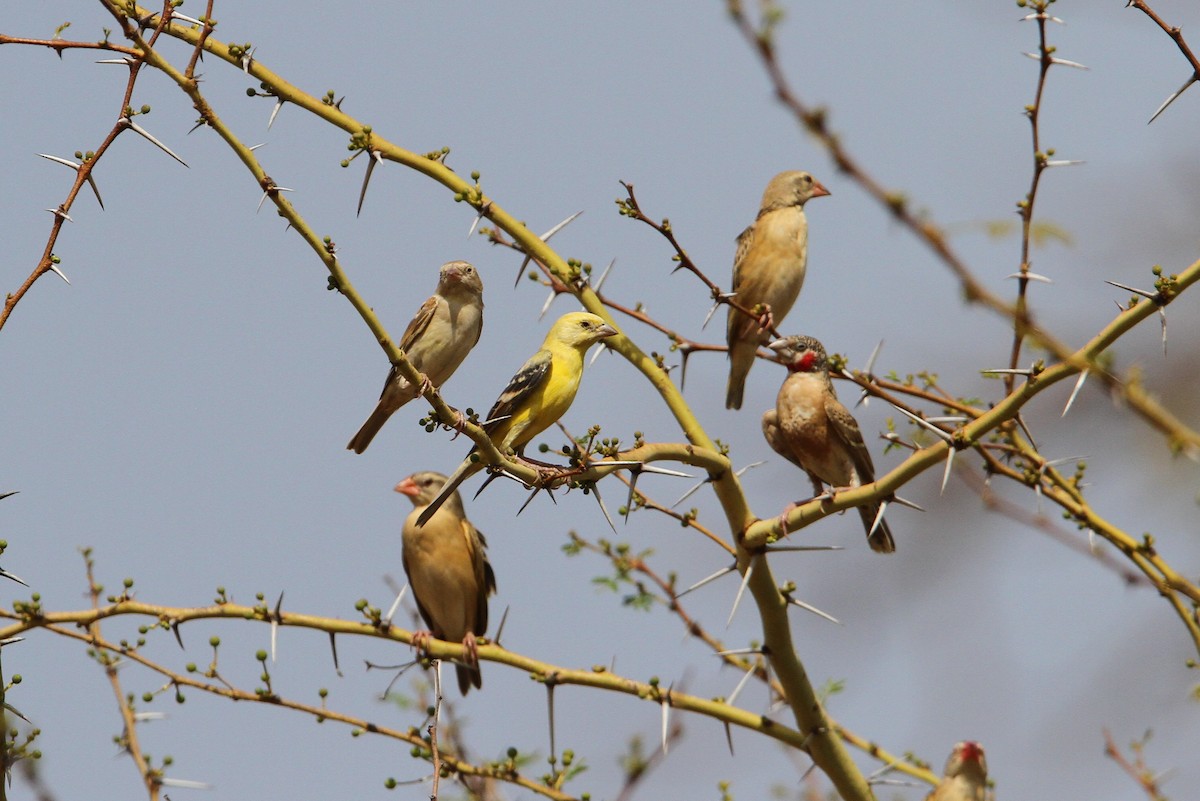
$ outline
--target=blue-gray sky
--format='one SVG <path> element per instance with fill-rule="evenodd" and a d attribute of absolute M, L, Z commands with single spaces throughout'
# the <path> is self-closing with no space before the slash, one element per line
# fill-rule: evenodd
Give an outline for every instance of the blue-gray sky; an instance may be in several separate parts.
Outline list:
<path fill-rule="evenodd" d="M 37 284 L 0 335 L 1 491 L 21 490 L 0 505 L 6 567 L 30 582 L 51 610 L 85 605 L 80 546 L 93 546 L 103 584 L 133 576 L 142 601 L 205 606 L 221 584 L 241 603 L 284 591 L 287 610 L 353 618 L 356 598 L 389 603 L 383 573 L 401 578 L 398 529 L 410 506 L 390 488 L 415 469 L 452 469 L 468 446 L 419 429 L 420 403 L 398 412 L 364 457 L 343 448 L 376 399 L 388 362 L 351 306 L 326 287 L 325 269 L 268 206 L 256 214 L 260 190 L 214 133 L 191 129 L 196 113 L 170 82 L 152 72 L 141 77 L 132 104 L 154 107 L 140 122 L 190 163 L 186 170 L 134 135 L 124 134 L 96 170 L 107 211 L 84 193 L 56 247 L 71 286 L 49 276 Z M 334 89 L 345 110 L 416 153 L 449 146 L 456 171 L 480 170 L 485 192 L 539 232 L 580 209 L 586 213 L 552 241 L 562 255 L 601 265 L 618 260 L 604 291 L 699 339 L 720 341 L 703 286 L 673 268 L 665 241 L 615 213 L 620 179 L 632 182 L 651 217 L 668 217 L 693 260 L 726 284 L 736 235 L 752 219 L 765 182 L 780 169 L 809 169 L 833 194 L 810 204 L 810 276 L 785 329 L 816 335 L 859 367 L 882 338 L 878 373 L 933 370 L 955 395 L 994 398 L 999 388 L 977 372 L 1006 363 L 1011 337 L 1002 320 L 964 304 L 946 269 L 845 178 L 773 99 L 765 74 L 718 4 L 377 4 L 352 11 L 319 3 L 217 3 L 218 39 L 253 42 L 258 60 L 314 95 Z M 844 553 L 779 556 L 774 571 L 844 625 L 795 613 L 793 633 L 811 677 L 846 681 L 828 708 L 842 724 L 896 752 L 911 750 L 939 766 L 957 739 L 983 741 L 1000 798 L 1131 798 L 1139 791 L 1102 753 L 1105 726 L 1122 744 L 1153 728 L 1150 765 L 1175 771 L 1165 791 L 1181 799 L 1200 782 L 1190 640 L 1164 600 L 1023 525 L 987 512 L 963 483 L 928 473 L 905 491 L 928 512 L 890 511 L 899 554 L 886 558 L 867 552 L 856 514 L 838 516 L 803 532 L 802 541 L 846 545 Z M 1012 294 L 1018 239 L 987 237 L 978 224 L 1009 219 L 1028 186 L 1032 158 L 1023 107 L 1034 98 L 1036 30 L 1014 3 L 912 4 L 791 4 L 777 38 L 781 61 L 799 95 L 829 109 L 831 125 L 871 173 L 954 231 L 954 243 L 990 288 Z M 1147 286 L 1153 263 L 1175 271 L 1196 260 L 1196 89 L 1149 127 L 1147 118 L 1188 73 L 1176 47 L 1143 16 L 1116 2 L 1055 4 L 1057 53 L 1092 69 L 1052 71 L 1042 119 L 1043 144 L 1086 165 L 1047 174 L 1037 210 L 1074 239 L 1035 251 L 1033 268 L 1056 282 L 1031 288 L 1037 318 L 1068 342 L 1082 343 L 1126 297 L 1103 280 Z M 438 185 L 391 164 L 377 169 L 361 217 L 354 215 L 364 164 L 341 169 L 347 136 L 288 106 L 267 131 L 272 100 L 246 98 L 247 76 L 210 59 L 202 85 L 216 111 L 250 144 L 314 229 L 333 238 L 350 276 L 397 337 L 448 259 L 470 259 L 485 277 L 487 310 L 484 338 L 444 394 L 450 404 L 485 409 L 570 299 L 536 320 L 546 292 L 524 280 L 514 292 L 515 256 L 467 235 L 472 213 Z M 566 533 L 613 538 L 591 499 L 577 493 L 514 516 L 524 491 L 498 483 L 468 509 L 490 541 L 507 647 L 574 668 L 606 663 L 639 680 L 655 675 L 702 696 L 728 695 L 738 680 L 663 611 L 633 612 L 590 581 L 608 569 L 594 557 L 564 557 Z M 386 796 L 382 780 L 426 773 L 398 744 L 196 694 L 140 732 L 145 750 L 176 757 L 170 775 L 215 783 L 207 798 Z M 93 53 L 0 48 L 0 229 L 4 291 L 13 291 L 35 265 L 72 174 L 34 154 L 94 149 L 116 119 L 126 70 L 94 62 Z M 1135 535 L 1148 530 L 1180 573 L 1197 573 L 1197 469 L 1091 385 L 1060 422 L 1067 385 L 1032 403 L 1027 416 L 1047 457 L 1087 455 L 1096 509 Z M 4 671 L 25 677 L 9 700 L 42 727 L 43 774 L 58 798 L 139 793 L 134 767 L 110 745 L 121 725 L 102 673 L 76 644 L 37 632 L 4 652 Z M 808 482 L 762 442 L 758 414 L 772 404 L 782 375 L 766 363 L 753 370 L 742 413 L 723 410 L 724 357 L 700 354 L 690 364 L 685 398 L 738 465 L 768 459 L 744 479 L 755 511 L 768 517 L 808 491 Z M 642 798 L 714 798 L 723 779 L 737 798 L 763 798 L 774 785 L 795 789 L 807 762 L 742 731 L 730 757 L 719 724 L 685 717 L 686 737 L 640 791 Z M 387 680 L 360 665 L 407 659 L 407 649 L 342 639 L 337 677 L 323 635 L 284 630 L 273 681 L 281 694 L 311 702 L 328 686 L 331 706 L 403 728 L 420 718 L 375 700 Z M 621 785 L 617 760 L 631 734 L 657 740 L 657 706 L 566 687 L 557 694 L 558 741 L 590 766 L 567 790 L 612 799 Z M 509 745 L 547 753 L 544 691 L 521 674 L 485 663 L 485 689 L 460 704 L 476 758 L 498 758 Z M 600 357 L 565 422 L 576 432 L 599 423 L 607 435 L 680 438 L 650 389 L 618 356 Z M 1114 350 L 1189 421 L 1196 421 L 1198 298 L 1187 294 L 1171 308 L 1171 354 L 1163 358 L 1156 322 L 1131 333 Z M 159 633 L 147 653 L 174 667 L 208 662 L 207 637 L 222 636 L 221 671 L 242 687 L 255 684 L 266 627 L 202 622 L 183 627 L 188 654 Z M 641 512 L 618 535 L 688 584 L 726 564 L 720 550 L 669 521 Z M 6 6 L 0 30 L 19 35 L 95 39 L 109 22 L 95 3 L 49 2 Z M 689 610 L 734 648 L 757 637 L 750 604 L 724 629 L 737 581 L 728 577 L 688 597 Z M 1154 3 L 1187 33 L 1200 19 L 1192 3 Z M 670 503 L 688 484 L 659 477 L 642 485 Z M 887 411 L 877 402 L 859 415 L 867 433 L 884 430 Z M 646 350 L 664 350 L 663 338 L 632 322 L 626 329 Z M 131 693 L 159 686 L 151 675 L 129 667 L 122 676 Z M 704 490 L 690 501 L 713 526 L 722 518 Z M 135 621 L 106 623 L 108 637 L 134 637 Z M 1001 486 L 1004 497 L 1036 512 L 1034 497 Z M 739 703 L 764 712 L 765 693 L 751 687 Z M 881 797 L 923 798 L 924 789 L 881 789 Z M 881 470 L 899 461 L 871 438 Z M 168 43 L 162 50 L 182 64 L 186 48 Z M 611 509 L 623 493 L 602 484 Z"/>

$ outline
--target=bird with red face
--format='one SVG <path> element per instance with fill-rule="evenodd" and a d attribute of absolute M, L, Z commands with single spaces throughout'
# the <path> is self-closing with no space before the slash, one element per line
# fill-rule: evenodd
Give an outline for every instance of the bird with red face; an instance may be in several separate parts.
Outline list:
<path fill-rule="evenodd" d="M 873 463 L 857 422 L 849 411 L 838 399 L 828 372 L 827 356 L 823 345 L 813 337 L 791 336 L 770 343 L 769 347 L 780 355 L 789 372 L 777 396 L 776 407 L 762 414 L 762 428 L 765 438 L 772 449 L 807 472 L 818 492 L 825 483 L 835 490 L 858 487 L 875 481 Z M 858 507 L 871 549 L 881 553 L 894 553 L 895 543 L 886 520 L 878 519 L 879 502 Z"/>
<path fill-rule="evenodd" d="M 943 779 L 927 797 L 925 801 L 986 801 L 987 769 L 984 751 L 978 742 L 963 741 L 956 744 L 946 763 Z"/>

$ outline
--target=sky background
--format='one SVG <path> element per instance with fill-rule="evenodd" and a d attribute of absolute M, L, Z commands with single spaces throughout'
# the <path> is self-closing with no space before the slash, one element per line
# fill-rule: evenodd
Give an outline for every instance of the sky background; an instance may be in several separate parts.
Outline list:
<path fill-rule="evenodd" d="M 398 412 L 363 457 L 343 449 L 376 401 L 388 361 L 312 253 L 267 206 L 255 213 L 261 190 L 212 131 L 190 130 L 197 114 L 168 79 L 147 70 L 132 100 L 154 108 L 138 121 L 191 164 L 187 170 L 133 134 L 122 135 L 95 171 L 107 210 L 85 191 L 55 248 L 71 286 L 50 275 L 37 283 L 0 334 L 0 491 L 21 491 L 0 505 L 5 567 L 28 581 L 50 611 L 87 606 L 80 546 L 94 547 L 99 580 L 114 591 L 130 575 L 140 600 L 183 607 L 211 604 L 218 585 L 243 604 L 285 593 L 285 610 L 354 619 L 357 598 L 388 606 L 387 573 L 402 582 L 399 530 L 410 504 L 390 488 L 416 469 L 452 470 L 468 445 L 420 430 L 420 402 Z M 809 205 L 809 278 L 784 331 L 815 335 L 860 368 L 882 338 L 876 373 L 934 371 L 954 395 L 995 399 L 1001 389 L 978 370 L 1006 365 L 1011 338 L 1003 320 L 965 304 L 947 270 L 836 168 L 775 101 L 762 68 L 717 3 L 372 4 L 368 9 L 276 1 L 217 4 L 218 39 L 254 43 L 259 61 L 314 96 L 333 88 L 345 111 L 418 154 L 450 146 L 449 164 L 462 175 L 479 169 L 486 194 L 539 233 L 580 209 L 585 213 L 552 241 L 562 256 L 615 267 L 603 290 L 693 338 L 721 342 L 721 322 L 700 329 L 710 304 L 703 285 L 674 267 L 663 239 L 615 212 L 627 180 L 651 218 L 669 217 L 688 254 L 717 282 L 728 284 L 735 237 L 753 218 L 766 180 L 783 169 L 808 169 L 833 192 Z M 856 514 L 836 516 L 797 535 L 797 541 L 844 545 L 845 552 L 778 555 L 772 569 L 843 625 L 793 612 L 793 636 L 813 682 L 845 681 L 827 706 L 835 720 L 895 752 L 911 751 L 939 767 L 957 739 L 982 741 L 1000 799 L 1130 799 L 1141 792 L 1102 752 L 1106 727 L 1122 745 L 1153 729 L 1147 757 L 1173 799 L 1198 798 L 1200 723 L 1191 641 L 1165 600 L 1029 527 L 989 512 L 959 478 L 939 495 L 940 471 L 927 472 L 905 489 L 927 512 L 891 509 L 896 556 L 869 553 Z M 791 3 L 777 37 L 780 61 L 800 98 L 828 108 L 831 126 L 870 173 L 951 230 L 955 247 L 989 288 L 1013 296 L 1019 239 L 986 235 L 983 224 L 1009 219 L 1030 181 L 1029 126 L 1022 112 L 1035 93 L 1037 29 L 1013 2 L 901 4 L 880 2 Z M 1036 211 L 1073 238 L 1035 251 L 1032 268 L 1056 283 L 1030 287 L 1036 317 L 1067 343 L 1082 344 L 1128 296 L 1103 281 L 1149 286 L 1151 265 L 1178 272 L 1200 252 L 1197 150 L 1200 90 L 1187 93 L 1150 127 L 1145 120 L 1187 76 L 1186 61 L 1147 17 L 1112 1 L 1055 4 L 1057 54 L 1091 70 L 1054 69 L 1044 99 L 1043 144 L 1087 165 L 1046 174 Z M 546 290 L 524 280 L 513 290 L 518 258 L 467 234 L 473 213 L 438 184 L 390 163 L 376 170 L 361 217 L 354 214 L 365 163 L 340 168 L 348 136 L 289 106 L 267 131 L 272 100 L 246 98 L 247 76 L 211 58 L 201 69 L 208 101 L 249 145 L 316 231 L 333 237 L 350 278 L 398 338 L 447 259 L 468 259 L 482 271 L 487 309 L 483 339 L 443 393 L 451 405 L 485 410 L 571 300 L 563 297 L 538 321 Z M 516 514 L 525 491 L 499 481 L 467 509 L 490 543 L 507 648 L 572 668 L 607 663 L 631 679 L 661 678 L 702 697 L 728 695 L 739 680 L 663 610 L 636 612 L 591 580 L 611 571 L 601 558 L 562 554 L 569 529 L 588 539 L 614 538 L 591 498 L 575 493 Z M 425 776 L 404 745 L 189 691 L 186 705 L 155 701 L 170 718 L 139 729 L 144 750 L 176 758 L 169 776 L 212 782 L 213 791 L 171 790 L 172 798 L 426 798 L 427 785 L 385 791 L 384 780 Z M 0 48 L 0 277 L 10 293 L 35 267 L 72 173 L 34 154 L 95 149 L 116 120 L 127 71 L 94 63 L 95 53 Z M 1162 554 L 1185 576 L 1200 573 L 1200 465 L 1172 458 L 1164 440 L 1089 384 L 1062 421 L 1069 381 L 1034 400 L 1025 414 L 1046 457 L 1086 456 L 1095 509 L 1131 533 L 1152 532 Z M 111 742 L 121 725 L 103 673 L 79 644 L 36 631 L 4 652 L 4 673 L 25 678 L 7 699 L 41 727 L 42 773 L 56 797 L 137 798 L 137 773 Z M 638 798 L 717 798 L 720 780 L 741 800 L 796 791 L 808 760 L 739 730 L 730 756 L 720 724 L 684 716 L 685 737 L 640 788 Z M 767 448 L 758 426 L 784 375 L 773 364 L 755 366 L 741 413 L 724 410 L 725 358 L 701 353 L 690 362 L 685 397 L 737 466 L 767 460 L 743 478 L 752 508 L 765 518 L 809 491 L 807 479 Z M 420 725 L 420 715 L 377 700 L 389 678 L 361 664 L 407 660 L 406 647 L 340 638 L 338 677 L 323 634 L 285 629 L 272 675 L 278 693 L 309 703 L 327 686 L 330 706 L 393 726 Z M 556 695 L 557 741 L 590 767 L 567 791 L 613 800 L 622 786 L 618 759 L 633 735 L 657 742 L 659 707 L 599 692 L 563 687 Z M 484 663 L 485 689 L 457 703 L 475 759 L 499 758 L 510 745 L 540 754 L 530 773 L 546 770 L 545 692 L 521 673 Z M 1151 320 L 1114 347 L 1117 367 L 1142 369 L 1146 384 L 1193 427 L 1200 418 L 1200 293 L 1172 304 L 1167 357 Z M 680 439 L 649 386 L 619 356 L 601 355 L 564 422 L 576 433 L 598 423 L 608 436 Z M 206 621 L 184 626 L 185 654 L 168 633 L 155 633 L 144 653 L 174 668 L 209 661 L 208 637 L 222 637 L 220 671 L 236 686 L 254 687 L 267 626 Z M 617 536 L 687 585 L 728 563 L 719 548 L 659 515 L 637 513 Z M 95 3 L 5 3 L 0 32 L 47 38 L 67 19 L 66 39 L 98 40 L 112 23 Z M 732 648 L 756 639 L 755 612 L 748 600 L 724 628 L 738 582 L 729 576 L 687 597 L 687 610 Z M 857 412 L 882 472 L 902 457 L 882 450 L 887 411 L 879 401 Z M 1200 29 L 1200 7 L 1160 0 L 1153 7 L 1186 33 Z M 639 486 L 670 504 L 691 482 L 652 476 Z M 644 351 L 665 349 L 662 335 L 617 316 Z M 156 689 L 162 681 L 134 666 L 121 673 L 129 693 Z M 724 519 L 706 489 L 689 499 L 711 526 Z M 135 638 L 137 619 L 106 622 L 109 639 Z M 766 691 L 751 685 L 738 704 L 765 712 Z M 881 788 L 880 798 L 923 799 L 924 788 Z M 1034 496 L 998 485 L 1004 497 L 1035 513 Z M 624 493 L 608 481 L 601 485 L 613 513 Z M 189 51 L 167 42 L 161 50 L 182 67 Z M 24 587 L 3 584 L 0 600 L 29 597 Z"/>

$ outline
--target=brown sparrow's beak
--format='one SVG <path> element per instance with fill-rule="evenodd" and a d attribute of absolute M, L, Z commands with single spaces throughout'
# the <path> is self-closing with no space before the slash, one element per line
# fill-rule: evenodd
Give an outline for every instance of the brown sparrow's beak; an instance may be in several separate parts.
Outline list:
<path fill-rule="evenodd" d="M 419 493 L 419 488 L 411 476 L 401 481 L 394 487 L 394 491 L 415 498 Z"/>

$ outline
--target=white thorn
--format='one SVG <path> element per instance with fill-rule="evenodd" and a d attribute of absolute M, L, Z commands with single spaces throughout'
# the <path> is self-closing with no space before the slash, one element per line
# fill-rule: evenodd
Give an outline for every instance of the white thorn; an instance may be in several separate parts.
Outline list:
<path fill-rule="evenodd" d="M 668 689 L 668 696 L 664 698 L 660 701 L 661 709 L 661 745 L 664 756 L 668 754 L 668 740 L 667 738 L 669 725 L 669 715 L 670 707 L 668 700 L 670 691 Z"/>
<path fill-rule="evenodd" d="M 669 508 L 673 509 L 697 491 L 706 484 L 710 482 L 707 478 L 706 480 L 700 482 L 690 488 L 673 503 Z"/>
<path fill-rule="evenodd" d="M 750 463 L 735 472 L 735 477 L 740 477 L 749 470 L 756 467 L 766 464 L 766 460 L 762 460 Z"/>
<path fill-rule="evenodd" d="M 839 620 L 825 612 L 794 597 L 788 596 L 788 602 L 819 616 L 836 624 L 841 625 Z"/>
<path fill-rule="evenodd" d="M 99 64 L 108 64 L 129 66 L 134 62 L 128 57 L 123 57 L 121 58 L 98 60 L 93 63 Z"/>
<path fill-rule="evenodd" d="M 748 564 L 740 586 L 727 621 L 726 628 L 730 626 L 735 615 L 741 599 L 746 589 L 749 580 L 753 572 L 756 556 L 753 556 Z"/>
<path fill-rule="evenodd" d="M 279 98 L 272 111 L 268 123 L 268 130 L 270 130 L 279 112 L 282 108 L 285 101 L 281 98 Z"/>
<path fill-rule="evenodd" d="M 1200 79 L 1194 72 L 1178 90 L 1168 97 L 1153 114 L 1146 124 L 1150 125 L 1166 108 L 1195 82 Z"/>
<path fill-rule="evenodd" d="M 1149 299 L 1154 299 L 1157 297 L 1157 293 L 1155 293 L 1133 287 L 1117 282 L 1109 280 L 1104 281 L 1111 285 L 1136 294 Z"/>
<path fill-rule="evenodd" d="M 158 784 L 165 786 L 181 788 L 182 789 L 202 789 L 206 790 L 214 788 L 212 784 L 200 781 L 169 778 L 158 778 Z"/>
<path fill-rule="evenodd" d="M 398 593 L 386 616 L 385 615 L 384 620 L 389 626 L 408 588 L 408 584 L 406 584 Z"/>
<path fill-rule="evenodd" d="M 957 450 L 951 445 L 948 452 L 941 485 L 940 494 L 944 494 L 944 493 L 953 464 L 954 458 Z"/>
<path fill-rule="evenodd" d="M 798 545 L 794 546 L 767 546 L 763 549 L 768 552 L 796 552 L 819 551 L 837 551 L 844 550 L 844 546 L 828 545 Z"/>
<path fill-rule="evenodd" d="M 921 512 L 925 512 L 925 509 L 916 503 L 896 495 L 892 500 L 901 505 Z"/>
<path fill-rule="evenodd" d="M 1083 160 L 1049 160 L 1044 162 L 1044 166 L 1048 168 L 1055 167 L 1072 166 L 1084 164 L 1087 162 Z"/>
<path fill-rule="evenodd" d="M 702 579 L 676 595 L 677 599 L 723 576 L 736 570 L 734 565 L 729 567 L 725 567 Z"/>
<path fill-rule="evenodd" d="M 59 276 L 63 281 L 70 285 L 70 281 L 69 280 L 57 265 L 51 262 L 49 269 Z"/>
<path fill-rule="evenodd" d="M 201 27 L 203 23 L 197 19 L 184 15 L 176 11 L 172 11 L 172 20 L 176 19 L 180 19 L 184 21 Z"/>
<path fill-rule="evenodd" d="M 255 45 L 249 52 L 242 56 L 241 61 L 242 68 L 245 74 L 250 75 L 249 70 L 250 66 L 253 62 L 253 56 L 257 48 Z"/>
<path fill-rule="evenodd" d="M 733 706 L 738 696 L 750 678 L 757 670 L 757 665 L 752 665 L 743 676 L 737 685 L 734 690 L 726 700 L 725 704 Z"/>
<path fill-rule="evenodd" d="M 184 166 L 188 167 L 187 163 L 183 160 L 169 148 L 140 126 L 127 117 L 122 117 L 122 124 L 128 127 L 136 132 L 158 147 L 175 160 Z"/>
<path fill-rule="evenodd" d="M 878 510 L 869 532 L 868 533 L 868 537 L 874 534 L 878 529 L 884 518 L 885 511 L 889 503 L 886 499 L 880 502 Z"/>
<path fill-rule="evenodd" d="M 614 257 L 602 273 L 600 277 L 593 287 L 594 292 L 599 292 L 609 274 L 616 262 L 616 258 Z"/>
<path fill-rule="evenodd" d="M 568 217 L 538 237 L 544 242 L 546 242 L 557 233 L 577 218 L 584 212 L 582 210 Z"/>
<path fill-rule="evenodd" d="M 1164 357 L 1167 355 L 1167 321 L 1165 307 L 1159 307 L 1158 312 L 1160 316 L 1162 332 L 1162 342 Z"/>
<path fill-rule="evenodd" d="M 73 169 L 78 169 L 82 165 L 64 158 L 42 153 L 37 153 L 38 156 L 66 166 Z"/>
<path fill-rule="evenodd" d="M 136 722 L 148 722 L 156 720 L 162 720 L 167 718 L 166 714 L 162 712 L 151 712 L 139 712 L 134 714 L 134 718 Z"/>
<path fill-rule="evenodd" d="M 1007 275 L 1005 279 L 1022 279 L 1022 278 L 1033 281 L 1037 281 L 1048 284 L 1054 284 L 1053 280 L 1048 277 L 1038 274 L 1030 272 L 1022 273 L 1018 272 Z"/>
<path fill-rule="evenodd" d="M 702 332 L 711 320 L 717 310 L 721 304 L 718 302 L 714 302 L 714 303 L 707 314 L 702 325 Z"/>
<path fill-rule="evenodd" d="M 746 647 L 748 648 L 733 649 L 716 652 L 713 655 L 725 657 L 725 656 L 762 654 L 762 650 L 761 647 Z"/>
<path fill-rule="evenodd" d="M 466 238 L 469 240 L 474 233 L 480 221 L 485 215 L 492 205 L 492 201 L 489 200 L 480 207 L 470 227 Z"/>
<path fill-rule="evenodd" d="M 682 472 L 640 463 L 638 464 L 642 464 L 641 471 L 644 472 L 678 477 L 691 478 L 695 476 Z"/>
<path fill-rule="evenodd" d="M 45 210 L 70 222 L 74 222 L 74 220 L 66 213 L 59 209 L 47 208 Z"/>
<path fill-rule="evenodd" d="M 1082 370 L 1080 373 L 1061 415 L 1064 418 L 1071 408 L 1088 376 L 1089 370 Z"/>
<path fill-rule="evenodd" d="M 1034 371 L 1030 368 L 993 368 L 980 370 L 980 373 L 985 375 L 994 374 L 1018 375 L 1031 376 Z"/>
<path fill-rule="evenodd" d="M 247 149 L 252 152 L 266 145 L 268 143 L 264 142 L 253 146 L 248 147 Z"/>
<path fill-rule="evenodd" d="M 933 432 L 948 443 L 953 443 L 953 437 L 948 433 L 917 415 L 914 414 L 898 406 L 891 405 L 913 421 Z"/>
<path fill-rule="evenodd" d="M 544 303 L 539 314 L 538 319 L 541 320 L 547 312 L 557 295 L 557 293 L 552 289 L 548 297 Z"/>

